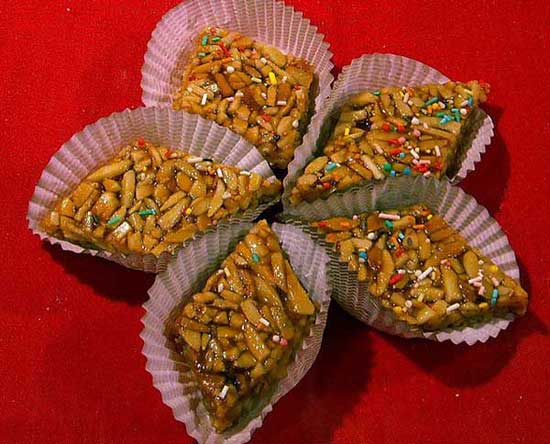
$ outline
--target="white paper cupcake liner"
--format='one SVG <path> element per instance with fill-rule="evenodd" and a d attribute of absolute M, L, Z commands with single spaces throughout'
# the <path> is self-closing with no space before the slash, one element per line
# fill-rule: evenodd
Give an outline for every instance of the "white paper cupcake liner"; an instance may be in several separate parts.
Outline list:
<path fill-rule="evenodd" d="M 495 263 L 510 277 L 519 280 L 519 270 L 515 255 L 504 232 L 483 206 L 479 205 L 473 197 L 444 181 L 419 176 L 414 178 L 410 177 L 391 178 L 381 183 L 361 188 L 339 195 L 334 195 L 325 200 L 318 200 L 312 203 L 306 203 L 299 206 L 300 220 L 294 216 L 286 216 L 287 221 L 299 226 L 325 246 L 331 258 L 331 276 L 333 287 L 333 297 L 342 307 L 359 320 L 385 332 L 405 337 L 423 337 L 441 342 L 447 340 L 456 344 L 464 342 L 471 345 L 477 342 L 485 342 L 491 337 L 495 337 L 510 324 L 515 316 L 511 315 L 505 319 L 494 319 L 489 322 L 469 327 L 443 330 L 435 332 L 426 332 L 414 331 L 404 322 L 396 319 L 392 312 L 384 308 L 377 298 L 368 293 L 368 284 L 358 282 L 356 273 L 349 271 L 346 263 L 342 263 L 332 244 L 324 242 L 321 234 L 309 226 L 308 222 L 338 216 L 347 216 L 377 210 L 401 208 L 420 203 L 424 203 L 441 216 L 464 237 L 469 244 L 478 249 Z"/>
<path fill-rule="evenodd" d="M 215 123 L 184 112 L 175 112 L 169 109 L 151 108 L 139 108 L 113 114 L 85 127 L 82 131 L 76 134 L 57 151 L 44 170 L 30 202 L 27 217 L 30 229 L 42 239 L 54 244 L 58 244 L 65 250 L 77 253 L 85 253 L 111 260 L 129 268 L 150 272 L 162 272 L 173 255 L 165 253 L 158 257 L 151 254 L 146 255 L 114 253 L 87 249 L 72 243 L 49 236 L 39 224 L 60 198 L 67 195 L 91 172 L 115 156 L 124 145 L 142 137 L 155 144 L 161 144 L 222 163 L 257 173 L 266 178 L 274 180 L 275 178 L 268 164 L 254 147 L 239 136 Z M 262 211 L 280 199 L 276 198 L 271 201 L 261 204 L 257 208 L 248 210 L 231 218 L 234 222 L 254 220 Z"/>
<path fill-rule="evenodd" d="M 333 77 L 330 71 L 333 67 L 329 45 L 318 31 L 303 14 L 286 5 L 282 1 L 266 0 L 188 0 L 175 7 L 166 14 L 157 25 L 149 42 L 142 71 L 142 102 L 147 106 L 172 106 L 172 100 L 179 86 L 188 55 L 195 45 L 198 33 L 208 26 L 215 26 L 236 31 L 295 56 L 303 58 L 314 66 L 318 82 L 318 90 L 315 97 L 314 110 L 306 135 L 312 135 L 308 139 L 304 138 L 299 148 L 316 140 L 322 121 L 320 117 L 327 98 L 330 94 Z"/>
<path fill-rule="evenodd" d="M 313 135 L 323 135 L 321 139 L 326 138 L 330 122 L 349 96 L 367 90 L 371 91 L 390 86 L 414 86 L 431 83 L 444 83 L 451 80 L 438 71 L 418 61 L 402 56 L 390 54 L 372 54 L 359 57 L 343 68 L 334 85 L 333 90 L 326 104 L 319 114 L 318 118 L 321 122 L 321 129 Z M 491 118 L 479 109 L 475 120 L 479 123 L 472 129 L 459 169 L 449 181 L 455 185 L 466 177 L 469 172 L 474 170 L 476 162 L 480 161 L 494 134 L 494 126 Z M 301 149 L 295 153 L 294 160 L 289 164 L 288 173 L 284 181 L 283 203 L 288 211 L 293 211 L 288 202 L 288 198 L 293 187 L 307 165 L 313 158 L 318 149 L 317 145 L 318 139 L 309 137 L 304 143 Z"/>
<path fill-rule="evenodd" d="M 320 311 L 310 333 L 288 369 L 288 376 L 280 381 L 273 396 L 248 417 L 236 431 L 230 431 L 220 434 L 214 430 L 201 400 L 200 392 L 194 383 L 191 373 L 182 363 L 181 357 L 176 351 L 174 345 L 166 333 L 167 324 L 179 314 L 179 309 L 198 291 L 202 288 L 206 280 L 245 235 L 252 225 L 242 223 L 229 225 L 207 234 L 187 248 L 180 251 L 175 260 L 169 264 L 166 271 L 158 275 L 149 292 L 150 298 L 143 306 L 146 312 L 142 320 L 144 328 L 140 336 L 144 342 L 143 353 L 147 360 L 146 369 L 151 373 L 154 385 L 161 393 L 163 402 L 172 408 L 174 417 L 186 425 L 187 433 L 201 444 L 240 444 L 249 441 L 254 431 L 261 426 L 264 418 L 272 409 L 274 404 L 300 381 L 312 365 L 320 349 L 330 300 L 331 288 L 327 278 L 329 259 L 324 250 L 302 231 L 291 225 L 273 224 L 272 228 L 278 236 L 298 277 L 313 299 L 320 304 Z"/>

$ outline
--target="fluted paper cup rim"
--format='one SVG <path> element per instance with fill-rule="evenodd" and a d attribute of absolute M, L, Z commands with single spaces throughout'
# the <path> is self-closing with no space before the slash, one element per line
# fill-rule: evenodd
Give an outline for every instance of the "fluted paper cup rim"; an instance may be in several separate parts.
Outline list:
<path fill-rule="evenodd" d="M 316 140 L 308 140 L 309 151 L 300 160 L 295 156 L 289 167 L 289 171 L 283 182 L 284 187 L 283 200 L 285 210 L 292 213 L 293 209 L 288 200 L 290 193 L 306 166 L 320 149 L 318 145 L 322 133 L 331 115 L 337 112 L 347 97 L 364 90 L 396 86 L 416 86 L 429 83 L 444 83 L 451 80 L 436 69 L 415 59 L 400 55 L 389 53 L 372 53 L 363 55 L 352 60 L 350 64 L 344 66 L 334 83 L 332 92 L 319 118 L 321 125 Z M 494 134 L 494 125 L 492 119 L 480 107 L 478 112 L 479 128 L 475 129 L 461 160 L 460 167 L 453 177 L 444 176 L 442 180 L 448 181 L 453 184 L 457 184 L 473 171 L 488 147 Z M 400 70 L 389 79 L 381 75 L 377 78 L 368 68 L 380 64 L 386 64 L 395 69 L 402 69 L 402 65 L 409 65 L 415 75 L 414 80 L 410 80 L 412 76 L 405 76 Z M 338 191 L 333 194 L 344 194 L 348 189 L 342 191 Z M 351 91 L 346 91 L 347 85 L 351 85 Z M 385 76 L 389 76 L 389 72 L 385 72 Z"/>
<path fill-rule="evenodd" d="M 500 267 L 509 276 L 519 282 L 520 274 L 516 256 L 505 232 L 500 225 L 476 199 L 458 187 L 452 185 L 448 182 L 419 176 L 391 178 L 383 182 L 355 189 L 339 195 L 333 195 L 325 200 L 318 200 L 301 206 L 301 216 L 291 215 L 282 216 L 284 221 L 300 227 L 326 248 L 331 260 L 331 269 L 334 282 L 333 298 L 349 312 L 363 322 L 370 324 L 367 318 L 371 315 L 365 307 L 376 301 L 375 297 L 362 301 L 344 301 L 339 293 L 339 280 L 334 275 L 339 265 L 344 268 L 337 255 L 333 250 L 333 245 L 326 242 L 317 230 L 309 226 L 309 222 L 339 215 L 348 217 L 356 213 L 366 212 L 375 209 L 385 209 L 402 208 L 418 203 L 426 203 L 427 196 L 433 193 L 434 202 L 439 202 L 439 208 L 432 208 L 463 236 L 469 245 L 476 248 Z M 375 328 L 405 337 L 422 337 L 440 342 L 448 340 L 455 344 L 464 342 L 471 346 L 477 342 L 485 342 L 491 337 L 495 338 L 502 330 L 506 329 L 516 317 L 512 314 L 475 325 L 456 328 L 449 328 L 433 332 L 411 331 L 405 322 L 396 320 L 392 313 L 377 306 L 373 323 Z M 402 203 L 398 205 L 384 204 L 384 199 L 389 200 L 395 197 L 399 192 Z M 469 211 L 468 216 L 475 216 L 469 224 L 461 213 Z M 348 279 L 356 278 L 355 274 L 349 271 Z M 366 205 L 359 204 L 367 201 Z"/>
<path fill-rule="evenodd" d="M 253 223 L 241 223 L 223 226 L 220 230 L 206 234 L 187 250 L 179 250 L 176 260 L 171 262 L 163 273 L 158 274 L 153 285 L 148 291 L 150 298 L 142 307 L 146 312 L 142 318 L 143 328 L 140 336 L 144 342 L 142 353 L 146 358 L 146 369 L 152 376 L 154 385 L 161 393 L 163 402 L 172 408 L 175 419 L 186 424 L 187 433 L 200 443 L 217 444 L 241 444 L 248 441 L 255 430 L 261 426 L 266 415 L 272 410 L 272 406 L 298 383 L 311 367 L 319 351 L 325 327 L 330 301 L 331 286 L 327 276 L 329 259 L 324 249 L 299 228 L 274 222 L 272 228 L 279 238 L 282 248 L 287 254 L 295 272 L 314 300 L 319 301 L 320 309 L 310 333 L 304 340 L 288 370 L 288 376 L 279 382 L 277 388 L 270 398 L 256 409 L 251 419 L 235 432 L 220 434 L 215 433 L 200 402 L 200 395 L 190 382 L 184 383 L 190 375 L 182 376 L 182 364 L 166 332 L 166 326 L 185 302 L 197 291 L 201 289 L 205 281 L 216 269 L 224 258 L 233 251 L 236 244 L 246 235 Z M 188 261 L 193 261 L 191 272 L 178 275 L 178 268 Z M 302 247 L 313 253 L 314 257 L 311 262 L 302 257 Z"/>
<path fill-rule="evenodd" d="M 141 136 L 154 143 L 166 145 L 195 155 L 206 154 L 208 158 L 254 172 L 269 180 L 275 180 L 273 172 L 263 157 L 255 147 L 241 137 L 216 123 L 193 114 L 173 111 L 167 108 L 149 107 L 138 107 L 113 113 L 87 125 L 76 133 L 53 154 L 41 174 L 29 203 L 26 217 L 29 229 L 42 240 L 61 247 L 65 251 L 88 254 L 113 261 L 129 268 L 150 272 L 157 272 L 165 268 L 173 255 L 165 252 L 158 257 L 151 254 L 141 255 L 135 253 L 125 254 L 87 248 L 49 235 L 41 228 L 40 223 L 60 197 L 67 195 L 92 171 L 114 157 L 124 145 Z M 264 210 L 278 201 L 281 197 L 277 196 L 272 199 L 227 219 L 233 222 L 252 220 Z M 194 240 L 190 240 L 178 248 L 183 248 Z M 216 226 L 208 228 L 205 232 L 215 230 Z M 204 233 L 198 233 L 196 237 L 200 237 Z"/>

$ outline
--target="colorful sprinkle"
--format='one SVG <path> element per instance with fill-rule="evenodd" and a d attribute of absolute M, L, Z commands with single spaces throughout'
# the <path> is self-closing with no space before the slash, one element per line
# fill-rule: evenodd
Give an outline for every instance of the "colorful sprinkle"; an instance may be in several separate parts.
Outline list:
<path fill-rule="evenodd" d="M 467 100 L 468 102 L 468 106 L 471 107 L 473 106 L 473 97 L 471 96 L 469 96 Z"/>
<path fill-rule="evenodd" d="M 400 124 L 398 124 L 397 127 L 397 131 L 400 133 L 405 133 L 406 131 L 406 129 L 404 125 Z"/>
<path fill-rule="evenodd" d="M 363 251 L 362 251 L 358 253 L 358 256 L 363 259 L 367 259 L 367 253 Z"/>
<path fill-rule="evenodd" d="M 491 300 L 491 304 L 492 306 L 496 305 L 499 296 L 499 292 L 497 288 L 493 289 Z"/>
<path fill-rule="evenodd" d="M 393 223 L 389 220 L 385 220 L 384 223 L 385 226 L 389 229 L 393 229 Z"/>
<path fill-rule="evenodd" d="M 221 39 L 221 37 L 217 36 L 213 36 L 215 37 L 212 37 L 211 41 L 214 43 L 216 43 L 220 41 Z"/>
<path fill-rule="evenodd" d="M 348 136 L 350 133 L 350 128 L 348 127 L 346 127 L 344 131 L 344 136 Z"/>
<path fill-rule="evenodd" d="M 269 72 L 269 78 L 271 85 L 275 85 L 277 84 L 277 80 L 274 72 L 270 71 L 272 72 Z"/>
<path fill-rule="evenodd" d="M 425 270 L 425 271 L 420 273 L 417 278 L 418 281 L 420 281 L 424 279 L 429 275 L 430 275 L 433 270 L 433 269 L 432 265 Z"/>
<path fill-rule="evenodd" d="M 145 145 L 145 141 L 143 137 L 139 137 L 137 140 L 138 147 L 139 146 L 143 146 Z"/>
<path fill-rule="evenodd" d="M 428 107 L 426 106 L 432 105 L 438 102 L 439 99 L 436 97 L 432 97 L 432 98 L 425 102 L 424 105 L 424 106 Z"/>
<path fill-rule="evenodd" d="M 138 213 L 139 216 L 143 216 L 156 215 L 156 210 L 154 209 L 148 209 L 140 211 Z"/>
<path fill-rule="evenodd" d="M 323 182 L 322 184 L 323 188 L 328 190 L 329 188 L 330 190 L 331 186 L 330 182 Z"/>
<path fill-rule="evenodd" d="M 392 168 L 391 164 L 386 162 L 383 167 L 386 172 L 388 172 L 392 170 Z"/>
<path fill-rule="evenodd" d="M 403 171 L 403 174 L 406 175 L 410 175 L 411 173 L 411 169 L 409 167 L 405 167 Z"/>
<path fill-rule="evenodd" d="M 260 256 L 259 258 L 258 254 L 254 253 L 252 256 L 252 258 L 253 262 L 258 263 L 260 262 Z"/>
<path fill-rule="evenodd" d="M 389 283 L 390 285 L 394 285 L 400 281 L 401 279 L 402 281 L 403 275 L 398 273 L 396 274 L 395 274 L 390 278 Z"/>
<path fill-rule="evenodd" d="M 390 176 L 393 177 L 397 176 L 396 175 L 396 171 L 395 170 L 391 170 L 390 172 Z"/>
<path fill-rule="evenodd" d="M 117 215 L 115 215 L 108 220 L 107 225 L 110 226 L 116 224 L 121 221 L 121 217 Z"/>
<path fill-rule="evenodd" d="M 460 307 L 460 304 L 458 302 L 453 304 L 448 307 L 447 306 L 446 313 L 448 314 L 456 310 Z"/>
<path fill-rule="evenodd" d="M 200 104 L 203 106 L 206 105 L 206 104 L 208 97 L 207 93 L 204 93 L 201 100 Z"/>
<path fill-rule="evenodd" d="M 379 96 L 381 94 L 380 91 L 373 91 L 372 94 L 376 96 Z"/>
<path fill-rule="evenodd" d="M 204 36 L 203 37 L 201 41 L 202 46 L 206 46 L 208 43 L 208 36 L 206 35 Z"/>
<path fill-rule="evenodd" d="M 198 55 L 201 59 L 202 58 L 206 56 L 206 53 L 204 52 L 199 52 Z"/>
<path fill-rule="evenodd" d="M 422 134 L 419 130 L 415 128 L 412 133 L 413 135 L 413 136 L 417 137 L 417 138 L 421 136 Z"/>
<path fill-rule="evenodd" d="M 391 126 L 388 122 L 384 122 L 382 125 L 382 127 L 383 131 L 388 132 L 391 130 Z"/>
<path fill-rule="evenodd" d="M 333 162 L 329 162 L 326 167 L 325 169 L 329 172 L 333 170 L 338 167 L 338 164 L 337 164 Z"/>

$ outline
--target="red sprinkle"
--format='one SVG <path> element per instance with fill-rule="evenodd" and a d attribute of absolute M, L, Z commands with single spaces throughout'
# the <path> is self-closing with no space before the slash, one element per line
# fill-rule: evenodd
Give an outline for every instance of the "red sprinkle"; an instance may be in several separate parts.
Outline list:
<path fill-rule="evenodd" d="M 145 145 L 145 141 L 143 137 L 139 137 L 137 140 L 138 147 L 139 146 L 143 146 Z"/>
<path fill-rule="evenodd" d="M 218 44 L 222 50 L 225 56 L 228 57 L 230 56 L 230 54 L 223 41 L 219 41 Z"/>
<path fill-rule="evenodd" d="M 328 222 L 326 221 L 321 221 L 317 223 L 320 228 L 324 228 L 328 226 Z"/>
<path fill-rule="evenodd" d="M 395 255 L 396 257 L 400 257 L 403 253 L 404 255 L 405 250 L 404 249 L 400 247 L 400 248 L 396 250 Z"/>
<path fill-rule="evenodd" d="M 331 186 L 330 182 L 323 182 L 322 184 L 323 188 L 327 189 L 327 190 L 331 188 Z"/>
<path fill-rule="evenodd" d="M 397 127 L 398 132 L 401 133 L 405 133 L 406 131 L 406 129 L 404 125 L 400 124 L 398 124 Z"/>
<path fill-rule="evenodd" d="M 429 170 L 429 165 L 427 164 L 418 164 L 413 166 L 413 169 L 419 172 L 423 173 Z"/>
<path fill-rule="evenodd" d="M 211 27 L 210 26 L 209 31 L 211 34 L 215 34 L 216 32 L 216 31 L 215 27 Z"/>
<path fill-rule="evenodd" d="M 390 139 L 389 138 L 388 143 L 395 145 L 400 145 L 402 144 L 398 141 L 400 140 L 394 139 Z"/>
<path fill-rule="evenodd" d="M 263 114 L 262 117 L 265 120 L 263 121 L 270 122 L 271 120 L 271 116 L 266 114 Z"/>
<path fill-rule="evenodd" d="M 297 91 L 298 91 L 302 89 L 301 85 L 297 85 L 293 88 Z"/>
<path fill-rule="evenodd" d="M 391 126 L 388 122 L 384 122 L 382 125 L 382 129 L 386 132 L 389 132 L 391 130 Z"/>
<path fill-rule="evenodd" d="M 389 282 L 390 285 L 394 285 L 398 282 L 403 278 L 403 275 L 398 273 L 398 274 L 393 275 L 390 279 Z"/>
<path fill-rule="evenodd" d="M 282 338 L 281 337 L 280 344 L 280 345 L 284 347 L 288 345 L 288 341 L 286 339 Z"/>
<path fill-rule="evenodd" d="M 166 157 L 168 160 L 173 152 L 169 147 L 166 152 Z"/>
<path fill-rule="evenodd" d="M 442 165 L 441 165 L 440 161 L 436 161 L 432 164 L 432 168 L 437 171 L 438 171 L 442 169 Z"/>
<path fill-rule="evenodd" d="M 188 79 L 189 81 L 193 81 L 196 80 L 196 76 L 193 74 L 191 75 L 190 75 Z"/>
<path fill-rule="evenodd" d="M 401 150 L 399 149 L 394 149 L 390 151 L 390 154 L 393 156 L 398 156 L 401 152 Z"/>

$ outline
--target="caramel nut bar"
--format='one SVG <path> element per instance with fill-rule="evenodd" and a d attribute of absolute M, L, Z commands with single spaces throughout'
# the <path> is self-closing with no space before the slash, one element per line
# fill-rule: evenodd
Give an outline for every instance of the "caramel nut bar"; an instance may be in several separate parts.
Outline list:
<path fill-rule="evenodd" d="M 264 219 L 255 225 L 229 256 L 222 263 L 218 271 L 210 276 L 201 292 L 193 295 L 192 302 L 186 304 L 173 326 L 177 347 L 190 368 L 201 391 L 204 404 L 211 418 L 212 425 L 220 433 L 236 424 L 264 398 L 269 396 L 270 391 L 278 381 L 286 376 L 287 368 L 309 331 L 318 310 L 300 283 L 279 244 L 278 238 Z"/>
<path fill-rule="evenodd" d="M 367 283 L 369 293 L 380 301 L 383 307 L 394 312 L 397 319 L 404 321 L 415 329 L 429 331 L 474 324 L 511 313 L 522 316 L 527 310 L 528 296 L 525 290 L 489 259 L 466 243 L 465 239 L 442 218 L 422 204 L 402 210 L 364 213 L 350 218 L 338 217 L 312 223 L 323 235 L 326 242 L 333 244 L 339 255 L 339 260 L 348 263 L 348 270 L 357 273 L 358 281 Z"/>
<path fill-rule="evenodd" d="M 183 73 L 181 85 L 176 94 L 173 103 L 174 109 L 198 114 L 234 131 L 256 146 L 272 166 L 284 169 L 292 159 L 295 148 L 299 145 L 308 124 L 314 74 L 314 68 L 306 61 L 254 40 L 236 32 L 210 27 L 199 34 L 196 46 Z"/>

